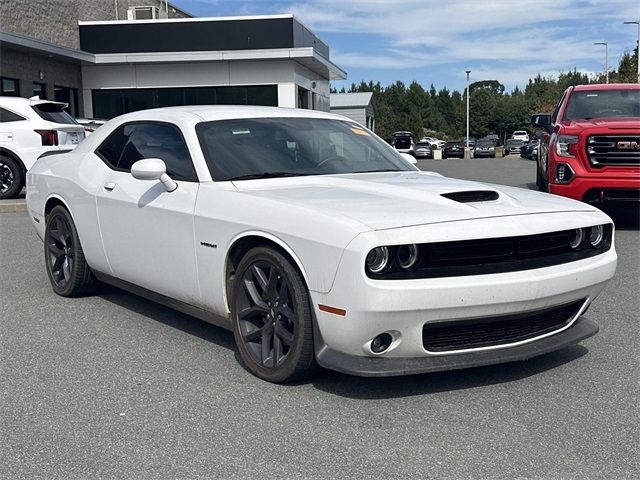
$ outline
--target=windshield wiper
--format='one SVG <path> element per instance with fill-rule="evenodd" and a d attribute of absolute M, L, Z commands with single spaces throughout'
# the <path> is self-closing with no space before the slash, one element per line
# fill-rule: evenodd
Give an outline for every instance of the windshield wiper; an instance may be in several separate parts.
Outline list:
<path fill-rule="evenodd" d="M 262 172 L 264 173 L 250 174 L 242 175 L 228 179 L 230 181 L 241 180 L 260 179 L 273 178 L 286 177 L 290 177 L 314 175 L 310 173 L 305 173 L 283 172 Z"/>

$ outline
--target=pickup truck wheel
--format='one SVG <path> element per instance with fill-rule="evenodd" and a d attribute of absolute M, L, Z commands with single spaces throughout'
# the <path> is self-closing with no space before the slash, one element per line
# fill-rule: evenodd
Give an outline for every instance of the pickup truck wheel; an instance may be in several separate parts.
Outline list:
<path fill-rule="evenodd" d="M 316 368 L 313 338 L 312 315 L 308 292 L 305 284 L 296 268 L 279 251 L 266 247 L 256 247 L 248 252 L 240 262 L 233 279 L 231 309 L 234 336 L 242 362 L 249 371 L 260 378 L 275 383 L 280 383 L 303 379 L 311 375 Z"/>
<path fill-rule="evenodd" d="M 24 185 L 24 176 L 22 168 L 14 159 L 4 155 L 0 155 L 0 199 L 15 198 L 20 192 Z"/>

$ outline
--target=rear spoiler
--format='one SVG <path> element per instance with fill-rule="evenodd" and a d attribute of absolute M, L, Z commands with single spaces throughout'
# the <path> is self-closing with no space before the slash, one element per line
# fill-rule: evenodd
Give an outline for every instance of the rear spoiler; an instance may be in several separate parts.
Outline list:
<path fill-rule="evenodd" d="M 33 96 L 28 99 L 30 100 L 29 101 L 30 105 L 51 104 L 62 106 L 62 108 L 67 108 L 69 104 L 62 102 L 58 102 L 40 99 L 39 96 Z"/>

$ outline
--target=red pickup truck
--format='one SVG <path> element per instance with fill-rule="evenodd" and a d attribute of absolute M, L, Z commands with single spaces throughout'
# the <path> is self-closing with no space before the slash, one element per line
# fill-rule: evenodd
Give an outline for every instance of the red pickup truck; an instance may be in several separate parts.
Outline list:
<path fill-rule="evenodd" d="M 640 204 L 640 84 L 608 84 L 604 85 L 585 85 L 570 87 L 564 92 L 553 114 L 537 114 L 532 116 L 532 124 L 543 131 L 537 161 L 537 185 L 541 190 L 595 204 L 615 203 Z"/>

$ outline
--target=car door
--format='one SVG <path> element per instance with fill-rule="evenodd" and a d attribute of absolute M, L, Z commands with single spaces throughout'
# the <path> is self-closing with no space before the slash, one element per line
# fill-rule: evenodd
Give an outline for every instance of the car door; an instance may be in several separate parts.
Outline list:
<path fill-rule="evenodd" d="M 135 122 L 121 125 L 105 140 L 95 152 L 110 168 L 101 183 L 96 196 L 98 217 L 105 253 L 114 276 L 118 278 L 161 294 L 200 307 L 201 301 L 197 278 L 194 239 L 193 214 L 199 185 L 188 148 L 182 134 L 176 125 L 157 122 Z M 160 181 L 146 181 L 133 178 L 130 173 L 131 167 L 135 162 L 145 158 L 161 158 L 167 166 L 167 173 L 179 186 L 174 191 L 168 192 Z"/>

